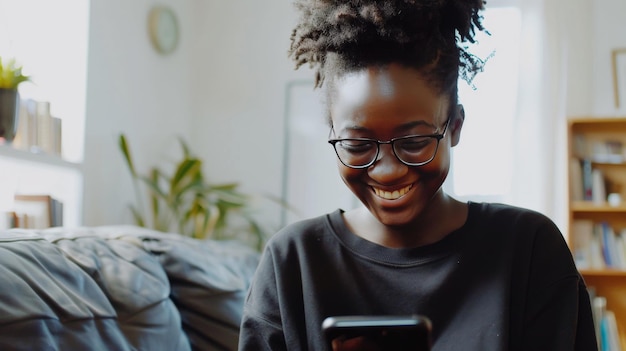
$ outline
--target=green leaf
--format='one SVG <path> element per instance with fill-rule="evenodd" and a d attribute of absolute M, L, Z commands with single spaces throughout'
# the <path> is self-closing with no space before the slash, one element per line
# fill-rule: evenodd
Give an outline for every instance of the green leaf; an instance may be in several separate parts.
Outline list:
<path fill-rule="evenodd" d="M 139 176 L 139 179 L 143 181 L 143 183 L 147 185 L 150 191 L 155 195 L 167 202 L 169 198 L 168 194 L 163 190 L 160 188 L 158 180 L 157 181 L 153 181 L 153 179 L 147 177 Z M 158 169 L 157 172 L 159 172 Z"/>
<path fill-rule="evenodd" d="M 193 217 L 193 229 L 194 227 L 193 236 L 194 238 L 203 239 L 207 238 L 212 230 L 209 226 L 212 216 L 212 214 L 208 208 L 202 207 L 203 208 L 198 208 Z"/>
<path fill-rule="evenodd" d="M 144 219 L 140 212 L 133 206 L 129 206 L 132 214 L 137 225 L 142 227 L 146 227 L 146 224 Z"/>
<path fill-rule="evenodd" d="M 30 81 L 30 77 L 22 74 L 22 66 L 19 66 L 14 58 L 4 62 L 0 56 L 0 88 L 16 90 L 20 84 L 26 81 Z"/>
<path fill-rule="evenodd" d="M 243 206 L 248 202 L 249 198 L 245 195 L 239 193 L 224 191 L 214 191 L 213 193 L 217 196 L 220 201 L 226 202 L 236 206 Z"/>
<path fill-rule="evenodd" d="M 191 224 L 191 231 L 184 234 L 197 238 L 207 238 L 212 232 L 214 228 L 216 220 L 219 217 L 220 213 L 218 209 L 210 206 L 207 207 L 203 200 L 201 198 L 197 198 L 194 202 L 190 209 L 186 212 L 180 225 L 181 229 L 187 224 Z"/>
<path fill-rule="evenodd" d="M 234 190 L 239 186 L 239 183 L 225 183 L 227 184 L 211 185 L 210 188 L 212 190 L 221 190 L 225 191 Z"/>
<path fill-rule="evenodd" d="M 202 172 L 202 160 L 192 156 L 191 151 L 183 139 L 179 138 L 184 155 L 181 160 L 173 165 L 173 171 L 169 174 L 153 166 L 146 175 L 139 174 L 133 162 L 128 141 L 123 133 L 119 138 L 119 147 L 123 154 L 127 165 L 133 178 L 136 194 L 139 194 L 139 188 L 147 188 L 150 207 L 148 214 L 152 215 L 151 227 L 164 232 L 175 230 L 183 235 L 200 239 L 232 239 L 241 240 L 247 244 L 252 244 L 260 251 L 265 243 L 265 233 L 261 225 L 247 213 L 253 197 L 238 190 L 239 184 L 235 182 L 220 184 L 210 184 L 205 178 Z M 133 207 L 131 210 L 137 222 L 144 226 L 148 225 L 142 212 Z M 137 196 L 137 205 L 142 205 L 141 197 Z M 283 200 L 275 200 L 283 204 Z M 243 224 L 245 228 L 239 228 Z"/>
<path fill-rule="evenodd" d="M 202 196 L 205 192 L 205 188 L 204 181 L 200 179 L 195 179 L 182 187 L 171 191 L 171 195 L 177 200 L 181 199 L 183 196 L 187 195 L 198 196 Z"/>
<path fill-rule="evenodd" d="M 183 155 L 185 159 L 190 158 L 191 158 L 191 154 L 192 155 L 188 146 L 184 139 L 179 137 L 179 141 L 183 150 Z"/>
<path fill-rule="evenodd" d="M 131 155 L 130 150 L 128 143 L 124 134 L 120 134 L 118 143 L 121 150 L 126 161 L 126 163 L 130 171 L 132 176 L 136 179 L 137 175 Z"/>
<path fill-rule="evenodd" d="M 170 182 L 170 189 L 173 194 L 181 192 L 179 191 L 185 188 L 187 184 L 188 184 L 199 178 L 198 176 L 201 171 L 201 161 L 194 159 L 184 159 L 178 166 L 175 173 Z"/>
<path fill-rule="evenodd" d="M 151 207 L 153 221 L 156 227 L 158 224 L 160 213 L 159 196 L 153 191 L 149 192 L 150 209 Z M 160 174 L 159 169 L 153 168 L 150 174 L 150 184 L 158 184 L 159 182 Z M 164 194 L 159 195 L 163 196 Z"/>
<path fill-rule="evenodd" d="M 242 215 L 247 221 L 250 227 L 250 231 L 253 235 L 255 239 L 256 243 L 255 247 L 257 251 L 262 251 L 263 247 L 265 244 L 267 234 L 256 220 L 249 214 L 244 212 Z"/>
<path fill-rule="evenodd" d="M 253 220 L 249 220 L 251 231 L 256 237 L 257 244 L 256 247 L 258 251 L 262 251 L 263 247 L 265 243 L 265 234 L 263 230 L 257 222 Z"/>

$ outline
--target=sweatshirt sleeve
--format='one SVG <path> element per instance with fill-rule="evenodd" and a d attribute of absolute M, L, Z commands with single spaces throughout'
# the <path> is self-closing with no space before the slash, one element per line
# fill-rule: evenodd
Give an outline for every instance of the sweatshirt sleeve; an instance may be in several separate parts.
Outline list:
<path fill-rule="evenodd" d="M 597 350 L 597 346 L 588 292 L 583 279 L 576 269 L 569 249 L 559 230 L 552 224 L 541 229 L 535 238 L 532 250 L 526 303 L 523 323 L 522 346 L 519 350 L 585 351 Z"/>
<path fill-rule="evenodd" d="M 239 351 L 255 351 L 274 350 L 278 351 L 287 349 L 281 322 L 280 310 L 279 306 L 275 272 L 271 251 L 266 249 L 255 274 L 254 279 L 248 292 L 244 307 L 238 347 Z"/>

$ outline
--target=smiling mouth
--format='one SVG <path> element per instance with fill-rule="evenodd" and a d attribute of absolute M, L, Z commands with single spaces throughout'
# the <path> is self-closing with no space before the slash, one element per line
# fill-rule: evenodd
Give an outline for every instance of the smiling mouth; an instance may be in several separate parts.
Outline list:
<path fill-rule="evenodd" d="M 373 189 L 375 194 L 379 197 L 388 200 L 395 200 L 400 198 L 407 194 L 411 189 L 413 185 L 414 184 L 412 184 L 405 187 L 391 192 L 380 189 L 373 187 L 371 188 Z"/>

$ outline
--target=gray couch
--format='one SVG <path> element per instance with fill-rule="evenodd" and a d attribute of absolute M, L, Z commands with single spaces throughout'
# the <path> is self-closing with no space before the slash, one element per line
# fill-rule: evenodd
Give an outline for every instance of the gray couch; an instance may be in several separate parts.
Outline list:
<path fill-rule="evenodd" d="M 74 229 L 56 228 L 44 230 L 16 230 L 0 231 L 0 350 L 64 350 L 146 350 L 150 351 L 209 350 L 235 350 L 244 298 L 259 257 L 258 253 L 240 244 L 229 242 L 193 240 L 176 234 L 162 233 L 132 226 L 109 226 Z"/>

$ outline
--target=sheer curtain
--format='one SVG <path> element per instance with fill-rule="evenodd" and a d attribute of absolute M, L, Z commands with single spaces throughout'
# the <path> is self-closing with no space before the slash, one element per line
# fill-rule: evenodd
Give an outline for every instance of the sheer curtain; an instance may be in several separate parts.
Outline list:
<path fill-rule="evenodd" d="M 550 1 L 536 0 L 526 0 L 521 3 L 521 9 L 523 14 L 520 65 L 520 76 L 514 132 L 514 155 L 515 163 L 512 182 L 517 185 L 511 189 L 511 202 L 521 206 L 532 208 L 544 213 L 559 222 L 564 223 L 559 208 L 560 203 L 567 203 L 564 197 L 566 188 L 565 173 L 559 170 L 566 168 L 562 158 L 566 144 L 565 133 L 565 73 L 567 65 L 564 55 L 567 51 L 566 44 L 562 39 L 560 18 L 551 14 Z"/>
<path fill-rule="evenodd" d="M 479 98 L 473 103 L 471 93 L 464 94 L 460 82 L 460 99 L 464 105 L 477 105 L 470 110 L 466 109 L 467 116 L 460 145 L 454 152 L 451 181 L 446 184 L 448 191 L 462 199 L 502 202 L 539 211 L 552 218 L 563 232 L 567 233 L 567 142 L 566 127 L 567 117 L 573 110 L 568 105 L 585 104 L 579 101 L 572 101 L 589 95 L 580 92 L 580 84 L 584 84 L 586 67 L 580 67 L 587 62 L 580 58 L 587 56 L 588 42 L 585 36 L 590 19 L 587 5 L 581 0 L 520 0 L 516 1 L 494 0 L 488 2 L 484 25 L 488 26 L 489 16 L 505 16 L 504 12 L 490 11 L 505 8 L 519 9 L 519 31 L 512 30 L 510 40 L 518 57 L 508 59 L 507 71 L 498 74 L 498 90 L 489 93 L 489 98 Z M 495 111 L 498 115 L 490 117 L 482 116 L 493 112 L 482 112 L 480 105 L 501 104 L 512 91 L 514 96 L 507 106 Z M 505 51 L 496 48 L 492 63 L 488 60 L 484 75 Z M 476 86 L 478 90 L 487 85 L 477 79 Z M 496 28 L 492 28 L 493 36 L 497 35 Z M 577 76 L 572 78 L 572 72 L 576 72 Z"/>
<path fill-rule="evenodd" d="M 590 39 L 587 35 L 590 26 L 589 5 L 579 0 L 525 0 L 520 2 L 522 17 L 519 87 L 514 129 L 514 167 L 510 199 L 511 203 L 537 210 L 551 217 L 565 234 L 567 230 L 567 183 L 567 137 L 566 128 L 568 115 L 586 109 L 576 105 L 591 95 L 584 92 L 584 88 L 591 85 L 585 78 L 585 71 L 590 69 L 583 58 L 589 54 Z M 577 96 L 572 90 L 579 90 L 583 87 L 583 92 Z"/>

